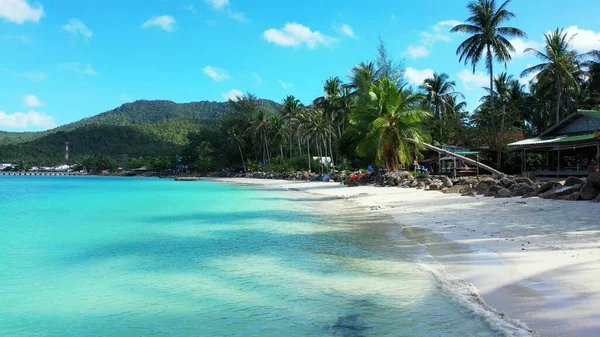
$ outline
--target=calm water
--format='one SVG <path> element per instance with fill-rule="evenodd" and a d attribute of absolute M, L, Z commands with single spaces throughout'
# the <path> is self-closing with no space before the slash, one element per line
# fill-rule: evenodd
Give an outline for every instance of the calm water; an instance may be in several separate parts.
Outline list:
<path fill-rule="evenodd" d="M 365 219 L 347 207 L 339 208 L 339 201 L 308 201 L 283 191 L 272 191 L 208 182 L 176 182 L 171 180 L 85 177 L 0 177 L 0 336 L 310 336 L 501 336 L 445 294 L 432 276 L 412 262 L 422 250 L 401 236 L 397 226 L 381 219 Z M 317 215 L 316 207 L 329 209 L 334 206 L 342 211 L 337 216 Z"/>

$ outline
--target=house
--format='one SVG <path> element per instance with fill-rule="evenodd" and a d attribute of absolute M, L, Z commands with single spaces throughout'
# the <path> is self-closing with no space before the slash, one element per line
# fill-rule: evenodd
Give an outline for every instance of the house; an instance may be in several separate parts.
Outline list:
<path fill-rule="evenodd" d="M 567 117 L 537 137 L 508 144 L 510 151 L 521 151 L 521 170 L 523 174 L 532 174 L 538 176 L 586 176 L 591 172 L 600 172 L 600 112 L 585 110 L 581 110 Z M 527 153 L 540 153 L 544 159 L 542 165 L 532 169 L 527 167 L 527 163 L 524 159 Z"/>

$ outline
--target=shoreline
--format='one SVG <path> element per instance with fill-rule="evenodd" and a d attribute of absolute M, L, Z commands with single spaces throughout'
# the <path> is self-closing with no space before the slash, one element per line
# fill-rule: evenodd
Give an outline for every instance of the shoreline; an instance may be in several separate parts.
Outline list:
<path fill-rule="evenodd" d="M 351 200 L 367 214 L 390 216 L 402 229 L 402 234 L 427 248 L 434 261 L 422 261 L 423 267 L 430 269 L 434 275 L 439 272 L 446 273 L 457 282 L 473 286 L 484 301 L 502 317 L 504 312 L 517 326 L 522 322 L 542 336 L 563 336 L 592 337 L 600 334 L 600 265 L 600 224 L 598 220 L 600 204 L 595 203 L 537 199 L 500 199 L 477 197 L 471 198 L 407 188 L 388 188 L 365 186 L 349 188 L 337 183 L 253 179 L 249 178 L 204 178 L 210 181 L 241 184 L 293 191 L 318 198 L 323 196 Z"/>

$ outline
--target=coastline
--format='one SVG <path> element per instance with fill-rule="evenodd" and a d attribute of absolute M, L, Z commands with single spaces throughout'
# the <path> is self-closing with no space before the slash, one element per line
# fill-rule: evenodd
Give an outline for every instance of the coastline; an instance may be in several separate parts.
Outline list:
<path fill-rule="evenodd" d="M 466 198 L 460 196 L 413 189 L 362 186 L 351 188 L 335 183 L 234 178 L 216 178 L 208 180 L 290 190 L 317 198 L 328 197 L 351 200 L 367 214 L 389 215 L 401 226 L 404 235 L 426 247 L 433 258 L 421 261 L 422 267 L 428 269 L 437 277 L 451 280 L 445 287 L 457 283 L 475 287 L 472 291 L 480 295 L 487 305 L 501 317 L 505 314 L 518 326 L 522 322 L 542 336 L 597 336 L 600 332 L 600 282 L 596 282 L 600 274 L 600 224 L 597 217 L 600 212 L 600 204 L 557 200 L 527 199 L 501 199 L 478 197 Z"/>

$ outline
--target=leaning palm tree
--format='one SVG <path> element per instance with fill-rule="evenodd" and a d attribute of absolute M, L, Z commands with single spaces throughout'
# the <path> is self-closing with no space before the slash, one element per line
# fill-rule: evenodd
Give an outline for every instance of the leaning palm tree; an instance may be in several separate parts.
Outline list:
<path fill-rule="evenodd" d="M 376 151 L 376 160 L 378 164 L 385 164 L 387 171 L 396 171 L 410 163 L 414 153 L 418 155 L 418 147 L 414 143 L 421 144 L 425 137 L 420 127 L 423 120 L 430 116 L 429 112 L 422 110 L 419 106 L 420 100 L 424 97 L 420 94 L 414 94 L 406 95 L 403 86 L 399 87 L 388 78 L 382 78 L 371 86 L 370 95 L 372 102 L 371 107 L 367 109 L 357 109 L 353 115 L 353 123 L 368 123 L 368 133 L 358 147 L 358 153 L 364 155 L 375 147 Z"/>
<path fill-rule="evenodd" d="M 555 110 L 557 124 L 560 120 L 561 102 L 562 95 L 566 88 L 572 88 L 575 93 L 578 93 L 580 88 L 577 77 L 580 70 L 579 62 L 588 55 L 582 54 L 578 54 L 570 48 L 570 43 L 574 36 L 570 38 L 567 37 L 567 33 L 562 29 L 557 29 L 545 35 L 546 44 L 545 53 L 532 48 L 526 49 L 526 52 L 533 54 L 544 62 L 526 69 L 521 74 L 522 77 L 537 73 L 534 78 L 540 87 L 545 88 L 553 92 L 556 96 L 556 103 Z"/>
<path fill-rule="evenodd" d="M 506 63 L 511 60 L 511 53 L 515 52 L 514 48 L 507 38 L 510 37 L 526 37 L 526 33 L 519 29 L 511 27 L 500 27 L 501 24 L 516 16 L 505 8 L 511 1 L 508 0 L 498 7 L 495 0 L 479 0 L 469 3 L 467 7 L 471 15 L 466 20 L 467 23 L 458 25 L 452 28 L 451 32 L 455 32 L 471 34 L 458 48 L 456 53 L 460 55 L 460 61 L 466 64 L 471 63 L 474 71 L 481 58 L 485 58 L 485 64 L 490 76 L 490 89 L 493 90 L 494 81 L 493 68 L 494 58 L 506 66 Z M 494 100 L 490 97 L 490 106 L 494 111 Z"/>

